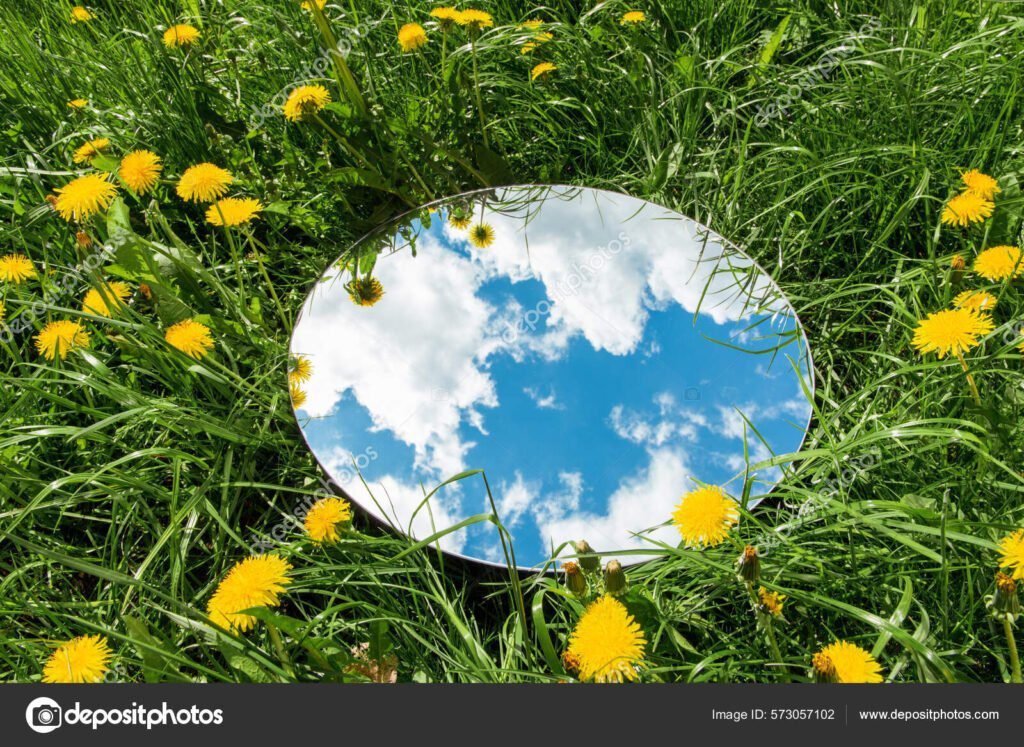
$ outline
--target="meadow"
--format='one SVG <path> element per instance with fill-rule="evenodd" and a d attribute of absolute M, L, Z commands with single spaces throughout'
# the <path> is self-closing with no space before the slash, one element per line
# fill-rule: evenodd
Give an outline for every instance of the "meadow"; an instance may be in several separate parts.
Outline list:
<path fill-rule="evenodd" d="M 0 681 L 235 682 L 319 681 L 526 682 L 593 680 L 773 682 L 819 680 L 1020 682 L 1017 580 L 1024 578 L 1022 386 L 1021 199 L 1024 22 L 1020 3 L 952 0 L 548 2 L 478 0 L 446 15 L 433 3 L 390 1 L 151 0 L 72 2 L 7 0 L 0 6 L 0 372 Z M 364 232 L 418 205 L 472 189 L 529 182 L 575 184 L 621 191 L 678 210 L 739 244 L 779 281 L 805 326 L 816 368 L 812 427 L 801 451 L 772 459 L 786 474 L 768 501 L 726 523 L 721 535 L 658 548 L 661 559 L 625 570 L 584 552 L 569 574 L 482 573 L 328 503 L 313 528 L 303 509 L 322 496 L 321 475 L 300 437 L 290 401 L 302 377 L 287 352 L 294 317 L 315 278 Z M 267 557 L 246 565 L 256 537 Z"/>

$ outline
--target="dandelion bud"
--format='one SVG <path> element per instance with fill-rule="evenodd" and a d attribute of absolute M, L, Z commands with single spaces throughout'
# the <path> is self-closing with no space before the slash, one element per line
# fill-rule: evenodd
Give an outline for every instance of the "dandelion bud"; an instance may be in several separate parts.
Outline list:
<path fill-rule="evenodd" d="M 604 579 L 606 592 L 612 595 L 618 595 L 624 592 L 627 586 L 627 579 L 625 574 L 619 561 L 612 560 L 607 563 Z"/>
<path fill-rule="evenodd" d="M 759 580 L 760 576 L 760 561 L 757 548 L 751 545 L 747 545 L 744 549 L 737 562 L 737 573 L 740 579 L 746 583 L 753 584 Z"/>
<path fill-rule="evenodd" d="M 578 561 L 583 570 L 589 573 L 599 571 L 601 566 L 599 557 L 593 554 L 594 550 L 585 539 L 573 543 L 574 548 L 578 556 Z"/>
<path fill-rule="evenodd" d="M 581 569 L 577 563 L 571 561 L 566 563 L 562 566 L 565 573 L 566 585 L 570 592 L 577 596 L 582 596 L 586 594 L 587 590 L 587 582 Z"/>
<path fill-rule="evenodd" d="M 82 231 L 78 231 L 75 236 L 75 239 L 78 246 L 84 249 L 88 248 L 92 245 L 92 241 L 90 237 L 86 232 Z"/>
<path fill-rule="evenodd" d="M 1008 619 L 1013 623 L 1020 614 L 1020 605 L 1016 582 L 1012 576 L 1000 572 L 995 577 L 995 592 L 987 601 L 987 605 L 995 618 L 999 619 Z"/>
<path fill-rule="evenodd" d="M 953 256 L 950 262 L 950 268 L 951 272 L 950 281 L 954 288 L 960 286 L 964 275 L 967 264 L 965 259 L 962 255 L 958 254 Z"/>

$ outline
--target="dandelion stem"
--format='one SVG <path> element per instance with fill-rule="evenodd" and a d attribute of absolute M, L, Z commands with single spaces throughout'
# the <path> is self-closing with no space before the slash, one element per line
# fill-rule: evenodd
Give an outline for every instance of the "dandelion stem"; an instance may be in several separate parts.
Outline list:
<path fill-rule="evenodd" d="M 1014 637 L 1012 624 L 1008 617 L 1004 616 L 1003 619 L 1004 629 L 1007 640 L 1011 664 L 1011 683 L 1022 684 L 1022 678 L 1021 667 L 1016 642 Z"/>
<path fill-rule="evenodd" d="M 261 251 L 254 243 L 253 238 L 250 231 L 248 238 L 248 242 L 268 290 L 277 308 L 279 317 L 285 329 L 290 329 L 290 324 L 283 305 L 278 296 L 264 264 Z"/>
<path fill-rule="evenodd" d="M 488 137 L 486 131 L 486 118 L 483 106 L 479 78 L 477 56 L 475 38 L 471 38 L 472 66 L 475 94 L 482 135 L 483 144 L 485 148 L 489 148 Z"/>
<path fill-rule="evenodd" d="M 960 362 L 970 389 L 974 400 L 977 405 L 981 406 L 981 402 L 980 393 L 978 389 L 973 375 L 969 370 L 962 353 L 958 352 L 956 354 Z"/>
<path fill-rule="evenodd" d="M 274 625 L 267 623 L 267 628 L 275 651 L 283 667 L 288 675 L 293 678 L 296 676 L 290 660 L 284 646 L 283 641 L 277 629 Z"/>

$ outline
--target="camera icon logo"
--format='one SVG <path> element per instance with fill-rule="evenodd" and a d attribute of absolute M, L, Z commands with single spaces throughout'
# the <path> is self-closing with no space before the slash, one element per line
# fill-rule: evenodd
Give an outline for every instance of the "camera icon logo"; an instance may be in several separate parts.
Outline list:
<path fill-rule="evenodd" d="M 54 731 L 62 725 L 62 707 L 49 697 L 40 697 L 31 701 L 26 709 L 25 717 L 29 728 L 38 733 L 48 733 Z"/>

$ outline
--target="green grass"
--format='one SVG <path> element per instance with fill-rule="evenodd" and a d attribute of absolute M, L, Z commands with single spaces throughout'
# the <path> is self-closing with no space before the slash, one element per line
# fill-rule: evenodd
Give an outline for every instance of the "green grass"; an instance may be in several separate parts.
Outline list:
<path fill-rule="evenodd" d="M 394 34 L 405 21 L 426 22 L 430 4 L 357 0 L 327 5 L 326 23 L 351 49 L 345 66 L 322 68 L 335 102 L 323 116 L 333 131 L 257 113 L 281 91 L 309 77 L 324 36 L 311 16 L 291 1 L 94 0 L 91 24 L 68 24 L 70 2 L 13 0 L 0 10 L 0 251 L 29 254 L 45 279 L 1 288 L 9 325 L 38 308 L 38 322 L 2 345 L 0 405 L 0 681 L 35 681 L 56 642 L 87 633 L 104 633 L 117 653 L 111 679 L 222 681 L 344 679 L 353 646 L 396 657 L 400 680 L 518 682 L 565 678 L 558 657 L 581 606 L 554 578 L 475 573 L 369 525 L 326 550 L 305 542 L 293 509 L 316 491 L 318 474 L 291 414 L 285 375 L 290 326 L 312 280 L 362 232 L 416 204 L 499 183 L 559 182 L 617 189 L 678 209 L 742 245 L 778 279 L 805 323 L 816 365 L 815 418 L 803 451 L 776 458 L 787 473 L 774 502 L 745 517 L 730 543 L 701 553 L 665 547 L 663 560 L 630 570 L 631 603 L 649 638 L 647 681 L 773 681 L 806 678 L 812 652 L 839 637 L 874 652 L 895 681 L 1006 681 L 1010 678 L 1004 629 L 986 611 L 1002 535 L 1023 524 L 1021 458 L 1022 361 L 1014 343 L 1023 305 L 1019 286 L 998 287 L 997 331 L 968 358 L 983 401 L 974 406 L 958 362 L 919 357 L 908 344 L 917 318 L 947 306 L 958 285 L 947 268 L 951 254 L 1019 240 L 1024 22 L 1014 2 L 872 0 L 777 3 L 648 0 L 643 28 L 619 27 L 626 3 L 530 3 L 479 0 L 498 22 L 475 43 L 488 147 L 481 132 L 471 49 L 460 32 L 449 39 L 443 68 L 439 32 L 421 54 L 399 55 Z M 96 240 L 117 246 L 115 273 L 152 288 L 114 321 L 86 318 L 92 347 L 55 365 L 36 355 L 31 336 L 47 319 L 78 318 L 88 275 L 61 286 L 88 254 L 43 198 L 71 178 L 71 152 L 88 135 L 110 136 L 115 154 L 146 146 L 163 156 L 168 180 L 152 197 L 132 198 L 90 226 Z M 279 549 L 297 569 L 283 606 L 247 636 L 215 634 L 202 615 L 214 586 L 252 541 L 283 523 L 288 530 Z M 233 243 L 173 194 L 172 177 L 205 159 L 230 168 L 244 192 L 270 205 L 250 238 Z M 785 623 L 774 626 L 783 661 L 775 663 L 733 569 L 739 549 L 778 540 L 763 560 L 763 581 L 788 596 Z M 939 226 L 941 207 L 969 166 L 994 174 L 1003 187 L 994 219 L 970 231 Z M 187 314 L 207 319 L 218 341 L 215 355 L 194 364 L 163 345 L 162 328 Z M 532 56 L 519 55 L 517 23 L 535 16 L 551 21 L 555 39 Z M 203 28 L 198 51 L 167 51 L 157 29 L 186 20 Z M 531 85 L 527 72 L 541 58 L 559 66 L 549 82 Z M 74 115 L 65 102 L 89 98 L 89 109 Z M 823 55 L 832 52 L 828 75 L 813 74 Z M 757 119 L 785 99 L 783 116 Z M 959 287 L 980 286 L 969 273 Z"/>

